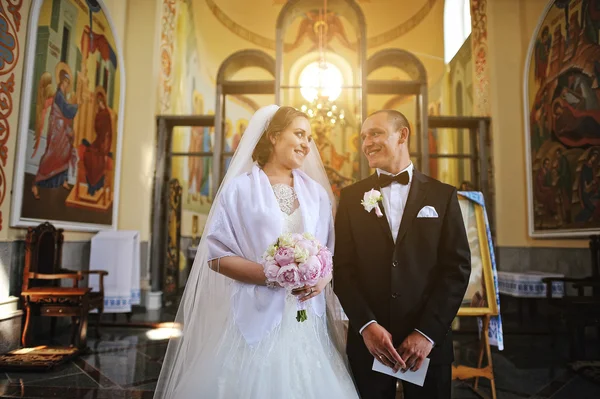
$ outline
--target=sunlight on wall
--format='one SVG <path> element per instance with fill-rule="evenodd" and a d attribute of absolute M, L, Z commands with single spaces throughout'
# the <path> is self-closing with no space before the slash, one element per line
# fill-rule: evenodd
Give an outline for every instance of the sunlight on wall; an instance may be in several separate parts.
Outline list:
<path fill-rule="evenodd" d="M 9 296 L 9 285 L 10 281 L 9 280 L 8 271 L 9 267 L 6 265 L 0 259 L 0 302 L 1 302 Z"/>

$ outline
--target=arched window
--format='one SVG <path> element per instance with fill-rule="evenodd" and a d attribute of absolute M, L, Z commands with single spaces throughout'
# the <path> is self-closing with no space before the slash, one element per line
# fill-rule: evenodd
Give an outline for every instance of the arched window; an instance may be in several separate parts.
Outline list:
<path fill-rule="evenodd" d="M 470 0 L 446 0 L 444 11 L 444 57 L 445 63 L 449 63 L 459 50 L 470 34 L 471 30 Z"/>

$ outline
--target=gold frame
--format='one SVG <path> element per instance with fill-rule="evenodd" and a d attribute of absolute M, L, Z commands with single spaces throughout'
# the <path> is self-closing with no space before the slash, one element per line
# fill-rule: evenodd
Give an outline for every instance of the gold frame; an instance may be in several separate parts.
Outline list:
<path fill-rule="evenodd" d="M 486 292 L 486 297 L 487 307 L 467 307 L 461 306 L 458 311 L 457 316 L 483 316 L 488 315 L 493 316 L 498 315 L 498 308 L 496 299 L 497 295 L 495 288 L 493 277 L 493 270 L 489 244 L 490 237 L 488 237 L 487 232 L 486 220 L 483 206 L 458 193 L 458 200 L 469 201 L 474 207 L 480 251 L 480 256 L 482 260 L 482 271 Z"/>

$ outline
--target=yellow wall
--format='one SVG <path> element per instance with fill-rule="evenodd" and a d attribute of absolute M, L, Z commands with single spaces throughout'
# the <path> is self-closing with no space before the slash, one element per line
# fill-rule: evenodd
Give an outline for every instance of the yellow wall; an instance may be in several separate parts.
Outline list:
<path fill-rule="evenodd" d="M 154 164 L 154 152 L 156 129 L 155 113 L 157 100 L 158 64 L 158 42 L 160 25 L 159 12 L 162 0 L 128 0 L 123 51 L 126 74 L 125 121 L 124 119 L 123 154 L 121 171 L 120 202 L 118 228 L 125 230 L 131 229 L 141 231 L 141 241 L 149 240 Z M 113 0 L 116 5 L 122 0 Z"/>
<path fill-rule="evenodd" d="M 156 83 L 158 79 L 158 31 L 160 24 L 157 14 L 160 9 L 161 0 L 104 0 L 107 12 L 110 16 L 123 51 L 126 89 L 125 103 L 119 207 L 118 229 L 140 231 L 142 241 L 149 240 L 151 206 L 155 131 Z M 8 159 L 5 169 L 7 194 L 0 208 L 2 212 L 2 230 L 0 230 L 0 240 L 12 240 L 25 238 L 25 230 L 9 228 L 11 200 L 10 192 L 12 187 L 18 135 L 18 120 L 24 57 L 26 49 L 26 38 L 31 0 L 24 0 L 21 10 L 22 21 L 19 36 L 20 50 L 19 63 L 15 69 L 15 90 L 13 94 L 13 111 L 9 118 L 10 134 L 7 144 L 8 150 Z M 80 241 L 89 240 L 93 234 L 66 232 L 65 239 L 69 241 Z"/>
<path fill-rule="evenodd" d="M 494 166 L 496 189 L 496 215 L 498 246 L 579 247 L 588 246 L 587 240 L 565 240 L 531 239 L 528 234 L 524 120 L 523 109 L 523 73 L 529 42 L 546 5 L 548 0 L 496 0 L 487 2 L 489 49 L 492 125 L 494 145 Z"/>

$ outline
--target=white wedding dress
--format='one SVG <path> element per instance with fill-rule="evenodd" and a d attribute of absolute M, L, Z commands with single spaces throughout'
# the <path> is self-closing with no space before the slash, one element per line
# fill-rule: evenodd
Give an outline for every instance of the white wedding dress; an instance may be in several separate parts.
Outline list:
<path fill-rule="evenodd" d="M 177 398 L 236 399 L 348 399 L 359 398 L 353 382 L 342 356 L 336 348 L 329 334 L 326 315 L 320 317 L 314 313 L 311 306 L 307 306 L 307 321 L 301 322 L 296 321 L 297 301 L 295 296 L 288 294 L 285 298 L 285 309 L 280 325 L 256 345 L 249 346 L 234 322 L 228 323 L 215 354 L 200 357 L 201 359 L 212 358 L 211 362 L 197 362 L 189 374 L 184 391 L 177 395 Z M 273 187 L 281 209 L 286 209 L 289 214 L 281 210 L 281 216 L 284 221 L 284 232 L 303 233 L 303 222 L 301 208 L 291 209 L 289 195 L 281 194 L 281 188 Z"/>

